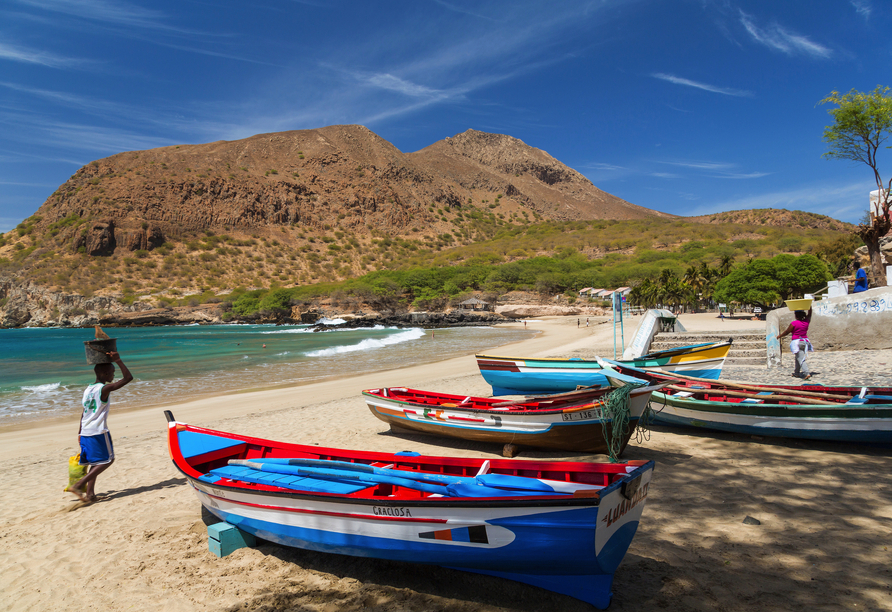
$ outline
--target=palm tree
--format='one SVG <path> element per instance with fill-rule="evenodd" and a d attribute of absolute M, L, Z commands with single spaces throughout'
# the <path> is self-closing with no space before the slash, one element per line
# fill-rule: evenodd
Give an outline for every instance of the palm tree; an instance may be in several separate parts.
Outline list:
<path fill-rule="evenodd" d="M 733 256 L 729 255 L 725 255 L 721 257 L 720 262 L 718 268 L 719 277 L 723 278 L 728 275 L 731 271 L 734 264 L 734 260 Z"/>

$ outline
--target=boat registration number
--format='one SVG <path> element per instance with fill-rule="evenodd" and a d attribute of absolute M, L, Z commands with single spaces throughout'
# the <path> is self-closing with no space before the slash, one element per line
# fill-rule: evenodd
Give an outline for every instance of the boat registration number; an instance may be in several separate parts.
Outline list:
<path fill-rule="evenodd" d="M 599 419 L 601 418 L 601 414 L 599 410 L 588 410 L 584 411 L 581 411 L 562 414 L 562 421 L 573 421 L 586 420 Z"/>

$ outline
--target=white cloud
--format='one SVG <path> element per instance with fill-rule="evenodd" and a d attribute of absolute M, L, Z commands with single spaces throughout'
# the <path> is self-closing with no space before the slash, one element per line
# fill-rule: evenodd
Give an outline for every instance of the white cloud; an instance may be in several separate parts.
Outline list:
<path fill-rule="evenodd" d="M 870 0 L 850 0 L 853 7 L 855 8 L 856 12 L 864 18 L 867 19 L 871 16 L 872 12 L 872 6 Z"/>
<path fill-rule="evenodd" d="M 439 99 L 447 96 L 446 92 L 434 89 L 405 80 L 391 74 L 381 73 L 376 74 L 364 75 L 356 75 L 360 81 L 377 88 L 395 92 L 411 97 L 426 98 L 435 98 Z"/>
<path fill-rule="evenodd" d="M 624 167 L 611 164 L 596 162 L 589 162 L 591 163 L 584 164 L 578 167 L 585 169 L 588 169 L 600 171 L 617 171 L 626 170 L 626 168 Z"/>
<path fill-rule="evenodd" d="M 800 54 L 818 58 L 827 59 L 832 56 L 832 50 L 811 40 L 804 36 L 793 33 L 775 23 L 763 28 L 756 25 L 752 17 L 740 10 L 740 20 L 746 30 L 754 40 L 772 49 L 791 55 Z"/>
<path fill-rule="evenodd" d="M 688 79 L 669 74 L 661 73 L 652 73 L 652 77 L 676 84 L 692 87 L 714 93 L 739 97 L 752 97 L 752 92 L 730 88 L 725 88 L 702 83 Z"/>
<path fill-rule="evenodd" d="M 47 12 L 59 13 L 73 17 L 113 25 L 174 32 L 188 33 L 188 30 L 165 24 L 166 16 L 162 13 L 124 2 L 117 2 L 113 0 L 16 0 L 21 4 Z"/>
<path fill-rule="evenodd" d="M 661 161 L 659 163 L 697 169 L 714 170 L 721 170 L 733 168 L 733 164 L 721 162 L 690 162 L 668 161 Z"/>
<path fill-rule="evenodd" d="M 84 63 L 83 60 L 59 56 L 45 51 L 35 50 L 0 42 L 0 59 L 5 59 L 25 63 L 41 65 L 54 68 L 70 67 Z"/>
<path fill-rule="evenodd" d="M 734 171 L 738 164 L 722 162 L 677 161 L 660 161 L 659 163 L 697 170 L 702 170 L 706 172 L 706 176 L 711 178 L 728 179 L 748 179 L 764 177 L 770 174 L 765 172 L 757 172 L 743 173 Z"/>

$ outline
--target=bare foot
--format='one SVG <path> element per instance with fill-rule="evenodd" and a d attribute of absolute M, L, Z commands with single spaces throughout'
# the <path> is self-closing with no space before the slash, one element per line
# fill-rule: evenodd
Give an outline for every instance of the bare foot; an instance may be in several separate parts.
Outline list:
<path fill-rule="evenodd" d="M 90 501 L 84 489 L 78 489 L 67 487 L 63 491 L 71 493 L 78 497 L 80 501 L 85 502 Z"/>

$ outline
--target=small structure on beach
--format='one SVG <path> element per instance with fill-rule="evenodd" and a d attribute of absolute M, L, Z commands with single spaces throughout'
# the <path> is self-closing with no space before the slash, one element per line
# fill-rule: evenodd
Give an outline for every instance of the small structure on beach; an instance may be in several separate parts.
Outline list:
<path fill-rule="evenodd" d="M 491 305 L 487 302 L 484 301 L 477 298 L 471 298 L 464 301 L 459 304 L 459 310 L 483 311 L 487 311 L 491 309 Z"/>

